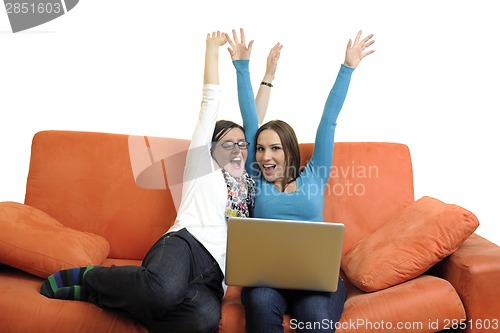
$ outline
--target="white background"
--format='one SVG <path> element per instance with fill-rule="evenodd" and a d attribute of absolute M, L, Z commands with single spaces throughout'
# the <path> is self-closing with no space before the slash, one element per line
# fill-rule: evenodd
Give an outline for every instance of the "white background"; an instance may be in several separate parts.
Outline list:
<path fill-rule="evenodd" d="M 398 1 L 394 0 L 326 1 L 203 1 L 185 0 L 174 3 L 163 0 L 81 0 L 75 8 L 60 18 L 24 32 L 13 34 L 2 6 L 0 17 L 0 201 L 23 202 L 30 155 L 31 138 L 39 130 L 58 129 L 189 138 L 199 110 L 202 83 L 205 37 L 207 32 L 244 27 L 248 38 L 255 40 L 250 69 L 255 91 L 262 78 L 269 49 L 277 42 L 284 44 L 266 120 L 282 118 L 295 128 L 301 142 L 313 141 L 324 103 L 342 61 L 347 41 L 360 30 L 375 34 L 375 53 L 363 61 L 354 74 L 349 93 L 338 121 L 336 141 L 387 141 L 407 144 L 412 154 L 416 199 L 426 195 L 461 206 L 475 213 L 481 224 L 476 232 L 500 245 L 497 208 L 499 204 L 500 173 L 497 156 L 500 137 L 496 120 L 500 111 L 499 90 L 500 22 L 494 1 Z M 224 47 L 221 51 L 220 66 L 223 101 L 220 117 L 241 122 L 236 97 L 235 72 Z"/>

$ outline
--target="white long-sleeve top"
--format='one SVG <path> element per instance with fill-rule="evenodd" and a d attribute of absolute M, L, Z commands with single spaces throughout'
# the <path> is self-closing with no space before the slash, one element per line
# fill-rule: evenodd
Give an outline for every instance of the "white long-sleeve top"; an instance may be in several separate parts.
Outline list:
<path fill-rule="evenodd" d="M 182 196 L 176 220 L 168 232 L 175 231 L 185 228 L 207 249 L 218 263 L 223 273 L 225 272 L 227 232 L 227 225 L 225 215 L 225 211 L 228 193 L 227 186 L 220 168 L 211 155 L 211 141 L 217 118 L 220 102 L 220 86 L 206 83 L 203 87 L 203 97 L 198 121 L 194 131 L 187 156 L 183 179 Z"/>

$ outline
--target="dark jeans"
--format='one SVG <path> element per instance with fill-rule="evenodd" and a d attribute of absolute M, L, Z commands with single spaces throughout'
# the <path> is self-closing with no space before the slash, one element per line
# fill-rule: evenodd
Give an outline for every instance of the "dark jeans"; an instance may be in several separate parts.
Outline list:
<path fill-rule="evenodd" d="M 218 326 L 221 314 L 221 301 L 224 293 L 222 286 L 223 274 L 216 261 L 210 254 L 185 228 L 177 232 L 166 234 L 157 241 L 149 251 L 143 260 L 142 267 L 130 266 L 97 267 L 88 272 L 85 279 L 85 284 L 89 294 L 89 301 L 99 306 L 124 311 L 133 317 L 141 321 L 152 330 L 156 332 L 215 332 Z"/>
<path fill-rule="evenodd" d="M 258 287 L 251 288 L 247 287 L 243 288 L 241 296 L 245 308 L 246 324 L 247 333 L 265 333 L 284 332 L 283 323 L 283 317 L 287 312 L 291 315 L 290 326 L 298 332 L 335 332 L 335 323 L 337 323 L 341 316 L 346 298 L 346 289 L 340 277 L 337 292 L 321 292 L 300 290 L 278 289 Z"/>

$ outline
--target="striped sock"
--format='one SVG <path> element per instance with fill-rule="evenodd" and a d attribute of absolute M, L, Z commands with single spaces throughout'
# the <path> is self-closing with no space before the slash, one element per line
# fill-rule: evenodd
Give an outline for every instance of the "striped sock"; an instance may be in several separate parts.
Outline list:
<path fill-rule="evenodd" d="M 40 291 L 41 294 L 45 296 L 50 298 L 54 298 L 54 294 L 59 288 L 66 287 L 70 287 L 74 285 L 82 285 L 86 274 L 92 269 L 97 266 L 89 266 L 64 270 L 56 272 L 48 277 L 42 284 Z"/>
<path fill-rule="evenodd" d="M 78 285 L 74 285 L 72 286 L 62 287 L 57 289 L 54 294 L 53 298 L 65 300 L 87 301 L 88 297 L 87 295 L 86 288 L 83 286 Z"/>

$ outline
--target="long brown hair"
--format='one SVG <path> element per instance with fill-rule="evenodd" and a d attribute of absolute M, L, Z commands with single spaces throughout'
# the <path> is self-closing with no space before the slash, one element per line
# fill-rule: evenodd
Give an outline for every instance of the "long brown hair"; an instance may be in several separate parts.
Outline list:
<path fill-rule="evenodd" d="M 268 129 L 275 131 L 279 136 L 284 153 L 285 159 L 285 165 L 284 176 L 281 182 L 283 192 L 286 185 L 296 179 L 300 173 L 300 155 L 299 144 L 294 130 L 289 124 L 281 120 L 272 120 L 262 125 L 258 130 L 256 134 L 255 144 L 257 147 L 257 141 L 261 132 Z"/>

